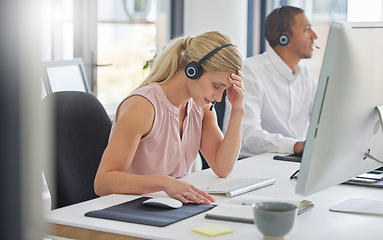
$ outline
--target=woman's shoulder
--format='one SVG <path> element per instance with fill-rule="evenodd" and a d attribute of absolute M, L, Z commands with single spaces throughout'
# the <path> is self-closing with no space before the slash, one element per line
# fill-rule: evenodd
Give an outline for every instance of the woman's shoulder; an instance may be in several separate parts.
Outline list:
<path fill-rule="evenodd" d="M 152 104 L 144 95 L 138 94 L 132 94 L 124 100 L 120 105 L 118 109 L 118 114 L 115 118 L 120 118 L 127 115 L 137 117 L 135 118 L 140 118 L 140 116 L 144 116 L 148 117 L 154 113 L 154 109 Z"/>
<path fill-rule="evenodd" d="M 156 84 L 150 84 L 145 86 L 144 86 L 135 90 L 126 98 L 121 102 L 120 107 L 124 106 L 128 108 L 133 107 L 150 107 L 152 104 L 152 97 L 150 96 L 154 96 L 156 95 L 158 90 L 156 89 L 158 85 Z"/>
<path fill-rule="evenodd" d="M 146 85 L 139 88 L 138 88 L 131 93 L 132 94 L 139 94 L 144 93 L 144 94 L 148 92 L 153 91 L 155 88 L 156 90 L 156 87 L 160 85 L 152 83 L 147 85 Z"/>

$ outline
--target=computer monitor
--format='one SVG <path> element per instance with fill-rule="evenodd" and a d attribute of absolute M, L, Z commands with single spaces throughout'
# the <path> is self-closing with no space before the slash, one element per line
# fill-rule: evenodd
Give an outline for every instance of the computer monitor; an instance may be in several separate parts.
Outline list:
<path fill-rule="evenodd" d="M 77 58 L 69 60 L 59 60 L 53 61 L 43 62 L 43 69 L 42 74 L 45 88 L 47 95 L 53 92 L 64 91 L 77 91 L 90 92 L 90 88 L 88 82 L 86 71 L 82 58 Z"/>
<path fill-rule="evenodd" d="M 341 183 L 359 175 L 382 166 L 383 156 L 383 132 L 382 128 L 383 82 L 383 23 L 333 23 L 330 28 L 329 35 L 315 99 L 306 142 L 296 186 L 296 194 L 306 196 Z"/>

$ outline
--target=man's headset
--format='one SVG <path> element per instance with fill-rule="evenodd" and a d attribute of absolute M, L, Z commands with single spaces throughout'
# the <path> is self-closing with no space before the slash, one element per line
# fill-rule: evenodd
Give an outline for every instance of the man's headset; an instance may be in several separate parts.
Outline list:
<path fill-rule="evenodd" d="M 287 33 L 284 32 L 282 26 L 280 17 L 280 13 L 279 12 L 281 8 L 279 7 L 277 10 L 276 14 L 278 25 L 279 33 L 277 41 L 279 45 L 284 46 L 288 45 L 290 41 L 290 38 Z"/>

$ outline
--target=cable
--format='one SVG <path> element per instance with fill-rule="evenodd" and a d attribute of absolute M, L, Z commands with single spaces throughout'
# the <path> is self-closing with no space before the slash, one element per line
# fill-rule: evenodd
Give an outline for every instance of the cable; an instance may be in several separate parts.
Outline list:
<path fill-rule="evenodd" d="M 364 158 L 362 159 L 366 159 L 367 157 L 380 163 L 383 164 L 383 161 L 380 160 L 371 155 L 370 154 L 370 149 L 368 149 L 368 150 L 365 154 Z"/>

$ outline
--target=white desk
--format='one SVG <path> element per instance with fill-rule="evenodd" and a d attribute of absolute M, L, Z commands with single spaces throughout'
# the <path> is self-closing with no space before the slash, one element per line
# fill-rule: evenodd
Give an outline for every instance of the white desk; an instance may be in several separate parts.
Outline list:
<path fill-rule="evenodd" d="M 292 199 L 307 199 L 314 202 L 315 207 L 299 216 L 293 229 L 286 237 L 286 239 L 322 240 L 335 239 L 383 239 L 383 217 L 332 212 L 327 209 L 332 206 L 351 198 L 365 198 L 379 200 L 383 200 L 383 190 L 379 189 L 345 185 L 341 185 L 333 187 L 307 197 L 302 197 L 295 194 L 295 187 L 296 181 L 289 179 L 290 175 L 299 168 L 299 163 L 285 162 L 272 160 L 272 154 L 266 154 L 238 161 L 231 175 L 225 179 L 219 179 L 209 170 L 199 171 L 186 176 L 183 180 L 201 188 L 216 183 L 239 177 L 253 176 L 262 177 L 273 177 L 277 179 L 274 185 L 239 196 L 236 198 L 250 197 Z M 190 229 L 211 224 L 216 224 L 233 229 L 235 233 L 214 237 L 216 240 L 237 239 L 263 239 L 261 235 L 254 225 L 205 219 L 205 212 L 185 220 L 170 225 L 166 227 L 158 227 L 93 218 L 84 216 L 85 212 L 104 208 L 139 197 L 131 195 L 111 195 L 52 211 L 45 216 L 46 221 L 57 229 L 52 233 L 61 237 L 88 239 L 138 239 L 142 238 L 149 239 L 209 239 L 208 237 L 192 232 Z M 218 204 L 235 200 L 235 198 L 227 198 L 223 196 L 214 195 Z M 165 193 L 157 193 L 153 195 L 161 195 Z"/>

